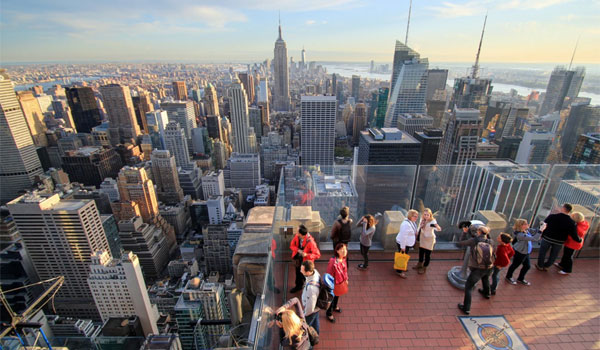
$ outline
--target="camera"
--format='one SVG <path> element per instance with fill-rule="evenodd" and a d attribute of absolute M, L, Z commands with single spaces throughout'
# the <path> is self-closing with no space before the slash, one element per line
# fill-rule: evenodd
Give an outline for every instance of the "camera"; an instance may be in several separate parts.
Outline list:
<path fill-rule="evenodd" d="M 435 227 L 437 225 L 434 224 L 430 224 L 430 227 Z"/>
<path fill-rule="evenodd" d="M 275 318 L 275 322 L 276 321 L 282 322 L 282 314 L 280 313 L 278 314 L 276 314 L 274 320 Z"/>

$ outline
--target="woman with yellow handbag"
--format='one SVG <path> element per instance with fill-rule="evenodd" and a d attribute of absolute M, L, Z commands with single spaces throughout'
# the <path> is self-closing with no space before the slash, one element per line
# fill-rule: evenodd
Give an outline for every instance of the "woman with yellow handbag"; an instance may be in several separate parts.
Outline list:
<path fill-rule="evenodd" d="M 335 319 L 333 316 L 333 310 L 341 314 L 341 310 L 338 306 L 339 297 L 347 293 L 348 289 L 348 281 L 347 262 L 346 258 L 347 254 L 347 249 L 345 244 L 340 242 L 335 247 L 334 254 L 335 256 L 330 259 L 327 269 L 327 273 L 333 276 L 335 285 L 334 288 L 334 297 L 330 306 L 326 312 L 327 318 L 330 322 L 335 323 Z"/>
<path fill-rule="evenodd" d="M 418 219 L 419 215 L 418 211 L 410 209 L 407 213 L 406 219 L 401 223 L 400 230 L 396 237 L 396 241 L 399 253 L 403 253 L 401 254 L 396 253 L 395 260 L 395 265 L 396 273 L 402 278 L 407 278 L 405 271 L 406 271 L 406 266 L 399 266 L 400 262 L 408 264 L 408 257 L 407 255 L 410 248 L 414 246 L 416 239 L 418 227 L 416 223 Z"/>

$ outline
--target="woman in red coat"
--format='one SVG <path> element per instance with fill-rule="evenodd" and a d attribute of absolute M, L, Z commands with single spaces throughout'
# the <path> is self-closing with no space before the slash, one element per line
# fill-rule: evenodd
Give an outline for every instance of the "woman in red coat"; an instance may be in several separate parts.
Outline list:
<path fill-rule="evenodd" d="M 333 316 L 333 311 L 340 313 L 341 309 L 337 306 L 340 296 L 346 294 L 348 287 L 348 282 L 347 259 L 346 260 L 347 250 L 345 243 L 338 243 L 335 247 L 334 256 L 330 260 L 327 269 L 327 273 L 333 276 L 335 282 L 334 293 L 334 297 L 332 302 L 326 313 L 329 321 L 333 323 L 335 322 L 335 318 Z"/>
<path fill-rule="evenodd" d="M 559 269 L 558 273 L 564 275 L 570 274 L 572 271 L 574 253 L 582 248 L 583 244 L 583 240 L 589 228 L 589 223 L 585 219 L 583 214 L 579 212 L 573 212 L 571 215 L 572 219 L 576 222 L 577 226 L 577 235 L 582 239 L 581 242 L 576 242 L 569 236 L 564 244 L 563 255 L 560 263 L 554 263 Z"/>

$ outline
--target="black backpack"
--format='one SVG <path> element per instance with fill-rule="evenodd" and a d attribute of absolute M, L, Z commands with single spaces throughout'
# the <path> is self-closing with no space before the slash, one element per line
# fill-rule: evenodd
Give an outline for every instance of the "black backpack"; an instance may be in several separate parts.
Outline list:
<path fill-rule="evenodd" d="M 316 305 L 319 309 L 326 310 L 328 309 L 331 304 L 333 300 L 333 294 L 331 289 L 327 287 L 322 278 L 321 278 L 318 285 L 314 282 L 308 283 L 314 286 L 318 286 L 319 288 L 319 293 L 317 298 Z"/>
<path fill-rule="evenodd" d="M 351 237 L 351 223 L 348 219 L 348 222 L 344 223 L 340 220 L 338 220 L 341 226 L 340 226 L 338 234 L 338 240 L 343 243 L 347 243 L 350 241 Z"/>

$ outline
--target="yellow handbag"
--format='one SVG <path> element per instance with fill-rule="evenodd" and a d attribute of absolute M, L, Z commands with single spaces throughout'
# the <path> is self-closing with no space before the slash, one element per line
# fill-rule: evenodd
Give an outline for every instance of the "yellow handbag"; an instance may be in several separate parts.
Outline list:
<path fill-rule="evenodd" d="M 399 270 L 406 271 L 407 269 L 408 262 L 410 258 L 408 254 L 400 252 L 396 252 L 395 254 L 394 261 L 394 268 L 395 270 Z"/>

